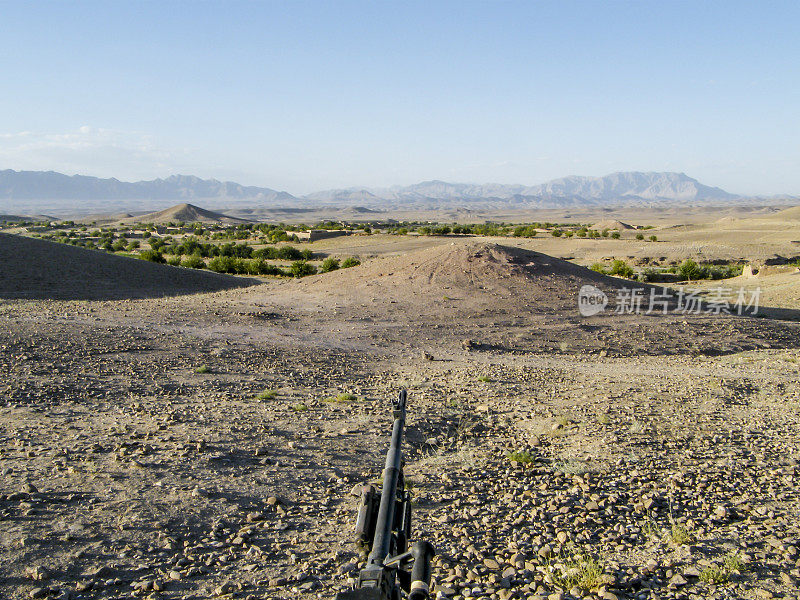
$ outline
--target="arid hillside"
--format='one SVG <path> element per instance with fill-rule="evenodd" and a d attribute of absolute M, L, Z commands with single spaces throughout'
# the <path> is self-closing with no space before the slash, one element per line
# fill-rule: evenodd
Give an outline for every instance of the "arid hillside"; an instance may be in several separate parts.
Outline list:
<path fill-rule="evenodd" d="M 204 271 L 177 268 L 41 240 L 0 233 L 0 299 L 15 299 L 103 300 L 158 297 L 214 291 L 251 285 L 253 281 Z"/>

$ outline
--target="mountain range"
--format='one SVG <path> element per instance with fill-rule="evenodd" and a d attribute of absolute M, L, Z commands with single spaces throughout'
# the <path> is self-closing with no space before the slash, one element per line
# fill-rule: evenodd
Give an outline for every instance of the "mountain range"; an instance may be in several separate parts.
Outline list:
<path fill-rule="evenodd" d="M 0 174 L 0 210 L 25 205 L 28 209 L 69 207 L 73 210 L 84 208 L 119 210 L 141 210 L 159 201 L 212 201 L 218 205 L 226 203 L 232 206 L 255 205 L 267 207 L 361 206 L 371 209 L 419 209 L 465 207 L 472 208 L 553 208 L 631 204 L 653 205 L 669 203 L 732 202 L 742 198 L 716 187 L 707 186 L 683 173 L 665 172 L 620 172 L 601 177 L 571 176 L 531 186 L 492 183 L 479 185 L 433 180 L 412 185 L 383 188 L 366 188 L 358 187 L 320 191 L 303 196 L 296 196 L 284 191 L 182 175 L 147 181 L 129 182 L 78 175 L 70 176 L 55 172 L 2 170 Z"/>

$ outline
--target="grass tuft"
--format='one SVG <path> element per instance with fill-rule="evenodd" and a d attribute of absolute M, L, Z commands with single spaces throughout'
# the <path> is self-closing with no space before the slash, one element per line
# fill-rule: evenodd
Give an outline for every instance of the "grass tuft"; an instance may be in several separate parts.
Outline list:
<path fill-rule="evenodd" d="M 595 589 L 606 583 L 602 566 L 598 560 L 583 552 L 578 552 L 570 556 L 551 562 L 549 566 L 552 571 L 551 575 L 556 586 L 567 591 L 575 587 L 585 590 Z"/>
<path fill-rule="evenodd" d="M 532 463 L 534 459 L 530 452 L 526 450 L 515 450 L 508 453 L 507 457 L 509 461 L 523 464 L 527 464 Z"/>
<path fill-rule="evenodd" d="M 211 368 L 206 365 L 201 365 L 195 369 L 195 373 L 200 374 L 206 374 L 211 373 Z"/>
<path fill-rule="evenodd" d="M 305 412 L 309 410 L 308 406 L 304 403 L 303 402 L 299 402 L 289 406 L 290 409 L 296 412 Z"/>
<path fill-rule="evenodd" d="M 689 544 L 695 541 L 695 537 L 689 529 L 684 525 L 673 520 L 670 530 L 668 532 L 669 541 L 676 545 L 682 545 Z"/>
<path fill-rule="evenodd" d="M 278 396 L 278 392 L 275 390 L 265 390 L 258 394 L 257 397 L 260 400 L 273 400 Z"/>

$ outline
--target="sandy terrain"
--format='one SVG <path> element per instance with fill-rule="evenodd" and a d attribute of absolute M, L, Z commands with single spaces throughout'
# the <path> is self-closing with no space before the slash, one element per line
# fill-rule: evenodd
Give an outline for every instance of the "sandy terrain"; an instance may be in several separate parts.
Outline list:
<path fill-rule="evenodd" d="M 577 252 L 541 252 L 564 240 L 520 240 L 521 249 L 477 239 L 350 237 L 318 243 L 370 258 L 361 266 L 307 278 L 191 295 L 120 300 L 111 285 L 104 300 L 7 299 L 0 302 L 0 503 L 0 596 L 7 598 L 331 598 L 357 569 L 359 558 L 350 541 L 355 503 L 350 489 L 379 475 L 389 435 L 388 399 L 402 386 L 409 387 L 408 468 L 416 503 L 415 534 L 426 536 L 439 550 L 433 576 L 441 598 L 658 598 L 797 598 L 800 431 L 800 325 L 790 321 L 722 315 L 614 314 L 614 291 L 624 283 L 552 257 Z M 588 319 L 577 312 L 577 290 L 588 283 L 608 292 L 610 309 Z M 172 295 L 188 288 L 193 271 L 174 268 L 176 280 L 159 279 L 160 269 L 140 274 L 140 285 Z M 597 559 L 600 572 L 587 590 L 576 574 L 580 551 Z M 615 254 L 612 240 L 586 241 L 585 259 L 596 253 Z M 640 245 L 645 249 L 683 243 L 678 232 L 674 240 Z M 526 452 L 529 464 L 509 460 L 509 451 Z M 356 401 L 328 401 L 343 391 L 356 395 Z M 788 232 L 763 251 L 776 253 Z M 65 254 L 77 249 L 52 244 Z M 92 287 L 91 269 L 83 286 Z"/>

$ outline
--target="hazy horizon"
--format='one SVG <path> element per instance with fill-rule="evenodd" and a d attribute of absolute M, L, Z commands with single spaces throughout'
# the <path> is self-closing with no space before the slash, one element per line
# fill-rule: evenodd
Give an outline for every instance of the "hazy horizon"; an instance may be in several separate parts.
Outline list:
<path fill-rule="evenodd" d="M 132 181 L 150 180 L 179 173 L 286 191 L 296 195 L 347 187 L 383 188 L 429 181 L 533 185 L 572 175 L 601 177 L 616 172 L 683 172 L 703 183 L 745 196 L 800 195 L 800 118 L 796 110 L 800 89 L 799 43 L 794 32 L 800 13 L 797 3 L 654 3 L 596 2 L 381 4 L 358 2 L 246 3 L 242 2 L 177 4 L 84 2 L 79 4 L 4 2 L 4 34 L 0 40 L 8 91 L 0 99 L 0 168 L 53 171 Z"/>

